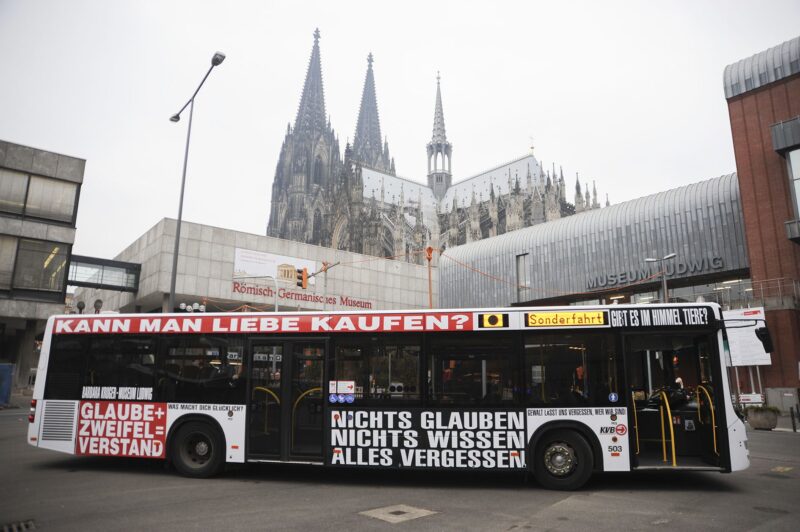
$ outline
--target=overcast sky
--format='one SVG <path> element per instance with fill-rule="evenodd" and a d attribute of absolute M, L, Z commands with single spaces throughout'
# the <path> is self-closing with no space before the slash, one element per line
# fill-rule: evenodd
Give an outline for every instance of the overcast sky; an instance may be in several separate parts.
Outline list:
<path fill-rule="evenodd" d="M 51 0 L 0 0 L 0 139 L 87 159 L 73 252 L 110 259 L 163 217 L 176 217 L 187 119 L 175 125 L 167 119 L 187 101 L 219 49 L 228 57 L 212 74 L 196 100 L 184 213 L 185 220 L 260 234 L 265 234 L 272 181 L 287 122 L 294 122 L 315 31 L 319 27 L 326 106 L 342 148 L 353 136 L 369 52 L 373 53 L 381 125 L 400 175 L 424 183 L 427 170 L 425 146 L 432 135 L 436 74 L 440 70 L 447 137 L 452 143 L 455 182 L 529 152 L 531 136 L 538 160 L 563 166 L 570 193 L 578 171 L 582 182 L 596 180 L 600 195 L 616 203 L 736 171 L 721 75 L 726 65 L 797 36 L 800 31 L 799 1 L 547 2 L 265 2 Z"/>

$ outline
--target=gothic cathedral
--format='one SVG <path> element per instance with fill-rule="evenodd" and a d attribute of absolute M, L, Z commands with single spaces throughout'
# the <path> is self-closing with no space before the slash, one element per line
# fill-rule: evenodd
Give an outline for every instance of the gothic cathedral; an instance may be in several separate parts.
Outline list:
<path fill-rule="evenodd" d="M 353 144 L 345 146 L 343 159 L 338 140 L 325 109 L 319 41 L 320 33 L 317 29 L 295 124 L 287 127 L 272 186 L 272 200 L 267 235 L 370 255 L 396 258 L 422 264 L 426 246 L 442 249 L 471 242 L 599 207 L 596 189 L 583 191 L 577 177 L 574 203 L 567 202 L 563 171 L 547 170 L 530 154 L 452 184 L 452 146 L 446 136 L 440 81 L 438 75 L 432 137 L 427 146 L 428 172 L 426 184 L 397 176 L 387 140 L 381 135 L 372 54 L 368 56 L 366 74 Z"/>

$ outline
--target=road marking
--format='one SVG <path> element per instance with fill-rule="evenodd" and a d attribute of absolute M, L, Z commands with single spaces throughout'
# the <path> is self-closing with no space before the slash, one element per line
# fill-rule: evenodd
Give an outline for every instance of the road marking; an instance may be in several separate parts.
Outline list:
<path fill-rule="evenodd" d="M 777 466 L 771 469 L 772 472 L 782 473 L 785 473 L 790 471 L 794 468 L 790 466 Z"/>

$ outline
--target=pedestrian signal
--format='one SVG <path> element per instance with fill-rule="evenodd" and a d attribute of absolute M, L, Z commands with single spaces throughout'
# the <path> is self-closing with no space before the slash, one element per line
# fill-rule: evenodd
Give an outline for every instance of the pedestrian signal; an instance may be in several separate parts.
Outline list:
<path fill-rule="evenodd" d="M 495 314 L 479 314 L 479 328 L 507 328 L 509 325 L 509 315 L 504 313 L 499 313 Z"/>
<path fill-rule="evenodd" d="M 297 286 L 303 289 L 307 289 L 308 285 L 308 272 L 307 268 L 296 269 L 297 275 Z"/>

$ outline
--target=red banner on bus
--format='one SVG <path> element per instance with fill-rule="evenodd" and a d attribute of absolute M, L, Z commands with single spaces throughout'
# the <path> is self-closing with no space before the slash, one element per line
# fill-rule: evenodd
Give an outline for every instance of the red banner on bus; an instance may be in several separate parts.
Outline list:
<path fill-rule="evenodd" d="M 471 313 L 432 313 L 390 313 L 331 315 L 242 315 L 233 313 L 220 316 L 170 316 L 148 315 L 132 317 L 95 316 L 56 318 L 53 334 L 129 333 L 134 334 L 220 333 L 316 333 L 339 332 L 405 332 L 473 330 L 473 317 Z"/>
<path fill-rule="evenodd" d="M 82 401 L 79 406 L 78 427 L 75 452 L 79 455 L 139 457 L 152 458 L 165 458 L 165 448 L 167 412 L 167 403 L 91 401 Z"/>

